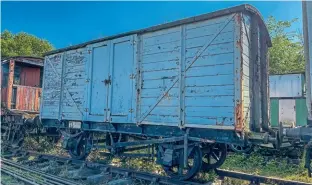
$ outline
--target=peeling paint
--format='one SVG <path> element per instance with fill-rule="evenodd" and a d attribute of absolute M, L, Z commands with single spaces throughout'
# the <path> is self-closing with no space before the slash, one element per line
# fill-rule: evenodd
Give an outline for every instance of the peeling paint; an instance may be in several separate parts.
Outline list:
<path fill-rule="evenodd" d="M 2 102 L 4 102 L 7 108 L 22 111 L 31 112 L 35 112 L 35 113 L 39 112 L 41 92 L 40 83 L 40 74 L 42 59 L 38 58 L 26 57 L 19 56 L 17 57 L 12 57 L 9 61 L 8 70 L 6 74 L 2 73 L 0 75 L 6 75 L 6 79 L 7 81 L 5 87 L 1 89 L 1 96 Z M 2 66 L 8 64 L 3 64 Z"/>
<path fill-rule="evenodd" d="M 243 124 L 242 105 L 240 102 L 239 104 L 237 104 L 235 108 L 236 118 L 235 127 L 235 131 L 237 131 L 242 132 L 243 130 L 243 126 L 244 126 Z"/>
<path fill-rule="evenodd" d="M 39 112 L 40 103 L 41 89 L 41 88 L 30 87 L 26 86 L 19 86 L 15 85 L 16 89 L 17 87 L 16 102 L 16 109 L 19 110 L 35 112 Z"/>
<path fill-rule="evenodd" d="M 244 96 L 250 89 L 248 82 L 248 67 L 243 67 L 251 62 L 249 58 L 245 59 L 242 52 L 249 52 L 250 46 L 244 45 L 243 18 L 243 13 L 239 12 L 179 26 L 137 35 L 131 35 L 84 46 L 77 50 L 69 50 L 62 54 L 65 58 L 52 61 L 58 71 L 62 71 L 61 84 L 63 90 L 60 96 L 52 92 L 49 97 L 60 98 L 62 118 L 65 114 L 66 119 L 82 119 L 86 121 L 147 124 L 160 124 L 175 126 L 192 126 L 204 128 L 208 127 L 233 130 L 242 132 L 249 128 L 245 124 L 245 109 L 250 97 Z M 53 91 L 53 74 L 46 73 L 49 77 L 47 90 Z M 79 115 L 79 111 L 83 112 L 83 116 Z M 63 59 L 64 66 L 60 66 Z M 68 92 L 63 89 L 67 88 Z"/>

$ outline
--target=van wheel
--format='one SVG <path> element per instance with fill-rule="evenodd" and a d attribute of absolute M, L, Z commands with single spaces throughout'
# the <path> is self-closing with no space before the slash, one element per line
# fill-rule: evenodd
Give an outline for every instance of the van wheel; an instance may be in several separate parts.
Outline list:
<path fill-rule="evenodd" d="M 218 168 L 219 167 L 223 164 L 226 158 L 227 153 L 227 149 L 226 144 L 218 143 L 216 143 L 209 146 L 208 151 L 207 153 L 203 154 L 202 160 L 203 160 L 202 170 L 205 171 L 207 171 Z"/>
<path fill-rule="evenodd" d="M 173 166 L 167 166 L 163 165 L 163 168 L 167 175 L 173 178 L 175 178 L 181 180 L 187 180 L 192 178 L 197 175 L 197 174 L 200 170 L 202 165 L 202 152 L 200 147 L 199 146 L 195 146 L 192 150 L 188 157 L 188 162 L 187 166 L 183 169 L 183 152 L 179 155 L 180 161 L 179 163 Z"/>
<path fill-rule="evenodd" d="M 88 143 L 86 142 L 88 142 L 86 137 L 82 136 L 78 138 L 77 137 L 77 142 L 75 147 L 70 148 L 68 152 L 71 157 L 72 158 L 78 160 L 82 160 L 86 159 L 90 151 L 87 147 Z"/>

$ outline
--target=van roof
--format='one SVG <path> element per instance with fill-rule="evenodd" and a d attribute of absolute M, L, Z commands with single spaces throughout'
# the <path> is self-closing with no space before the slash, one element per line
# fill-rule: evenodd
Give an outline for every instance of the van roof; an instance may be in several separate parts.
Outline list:
<path fill-rule="evenodd" d="M 55 50 L 45 53 L 45 56 L 62 52 L 70 50 L 72 50 L 84 47 L 90 44 L 92 44 L 100 42 L 117 38 L 135 34 L 140 34 L 144 33 L 157 31 L 163 29 L 169 28 L 182 25 L 183 24 L 191 23 L 201 21 L 218 17 L 222 16 L 239 12 L 249 12 L 254 15 L 256 15 L 259 19 L 259 24 L 264 28 L 265 34 L 267 38 L 267 44 L 270 48 L 272 45 L 268 30 L 260 13 L 256 8 L 248 4 L 244 4 L 242 5 L 236 6 L 220 10 L 213 12 L 200 15 L 187 18 L 167 23 L 154 26 L 138 30 L 128 32 L 102 38 L 86 42 L 76 45 Z"/>

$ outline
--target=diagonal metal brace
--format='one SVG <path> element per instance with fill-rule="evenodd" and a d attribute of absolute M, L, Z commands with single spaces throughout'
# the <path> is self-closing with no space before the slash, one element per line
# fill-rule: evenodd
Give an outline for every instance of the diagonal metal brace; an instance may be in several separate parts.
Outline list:
<path fill-rule="evenodd" d="M 197 52 L 193 58 L 191 63 L 186 67 L 185 72 L 192 66 L 201 55 L 212 43 L 217 37 L 226 27 L 234 18 L 237 15 L 235 14 L 234 14 L 231 19 L 227 22 L 226 23 L 207 43 Z M 169 86 L 164 92 L 157 100 L 155 104 L 147 111 L 144 113 L 141 119 L 142 120 L 139 120 L 137 124 L 141 124 L 144 120 L 152 111 L 160 102 L 166 95 L 175 85 L 178 82 L 179 78 L 176 78 Z M 183 37 L 182 39 L 184 39 Z"/>
<path fill-rule="evenodd" d="M 48 64 L 49 64 L 53 71 L 57 76 L 57 78 L 60 78 L 62 84 L 62 79 L 60 75 L 56 70 L 52 64 L 51 63 L 49 58 L 46 60 Z M 72 96 L 67 88 L 63 86 L 69 95 L 71 99 L 75 105 L 77 109 L 81 114 L 83 116 L 82 110 L 81 112 L 78 106 L 74 100 Z M 60 106 L 62 106 L 61 103 L 63 102 L 60 102 Z M 64 67 L 62 63 L 62 68 Z M 64 53 L 63 56 L 61 57 L 64 57 Z M 62 96 L 62 94 L 59 95 Z"/>

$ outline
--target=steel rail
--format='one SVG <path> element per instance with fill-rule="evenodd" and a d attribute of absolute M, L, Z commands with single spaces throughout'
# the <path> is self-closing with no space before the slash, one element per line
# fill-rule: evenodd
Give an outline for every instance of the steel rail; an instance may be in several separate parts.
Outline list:
<path fill-rule="evenodd" d="M 64 185 L 50 180 L 49 179 L 45 179 L 40 176 L 43 179 L 37 180 L 39 181 L 35 181 L 34 182 L 33 177 L 29 176 L 29 174 L 21 173 L 23 172 L 18 172 L 8 168 L 6 165 L 2 165 L 2 167 L 6 173 L 7 172 L 17 175 L 15 176 L 19 176 L 22 180 L 23 178 L 23 181 L 27 181 L 28 184 L 28 181 L 32 182 L 31 184 L 45 185 Z"/>
<path fill-rule="evenodd" d="M 184 184 L 193 185 L 203 185 L 200 183 L 185 181 L 181 181 L 164 176 L 159 175 L 146 172 L 142 172 L 130 169 L 117 167 L 109 165 L 93 162 L 78 160 L 73 159 L 66 157 L 57 156 L 46 154 L 42 154 L 37 152 L 29 151 L 28 153 L 33 155 L 37 155 L 40 159 L 51 160 L 55 160 L 59 162 L 68 163 L 68 162 L 74 165 L 80 165 L 84 164 L 88 167 L 93 168 L 98 168 L 105 172 L 107 172 L 122 175 L 126 177 L 130 177 L 149 181 L 154 182 L 160 184 L 177 185 L 186 185 Z M 249 174 L 241 172 L 225 170 L 221 169 L 215 169 L 216 173 L 220 178 L 227 177 L 234 178 L 248 181 L 252 182 L 256 184 L 265 183 L 275 184 L 288 185 L 311 185 L 311 183 L 295 181 L 287 180 L 271 177 Z"/>
<path fill-rule="evenodd" d="M 39 184 L 38 184 L 25 178 L 20 175 L 15 174 L 8 170 L 3 168 L 2 166 L 1 169 L 0 169 L 2 173 L 4 173 L 17 179 L 31 185 L 41 185 Z"/>
<path fill-rule="evenodd" d="M 69 162 L 72 164 L 80 165 L 85 164 L 87 168 L 88 167 L 93 168 L 98 168 L 105 172 L 122 175 L 126 177 L 132 177 L 132 178 L 144 180 L 157 183 L 159 184 L 174 185 L 202 185 L 204 184 L 194 182 L 184 181 L 179 180 L 168 177 L 155 174 L 146 172 L 142 172 L 130 169 L 117 167 L 109 165 L 104 164 L 85 161 L 72 159 L 71 158 L 56 156 L 46 154 L 42 154 L 35 152 L 29 152 L 30 154 L 39 155 L 39 158 L 44 159 L 51 160 L 55 160 L 61 162 L 67 163 Z"/>
<path fill-rule="evenodd" d="M 43 178 L 41 180 L 37 180 L 41 182 L 35 182 L 36 184 L 43 185 L 64 185 L 64 183 L 60 183 L 55 181 L 53 181 L 47 178 L 43 177 L 41 175 L 35 174 L 41 177 L 39 178 Z M 32 180 L 34 178 L 28 175 L 30 174 L 26 174 L 19 172 L 17 172 L 7 168 L 6 165 L 2 165 L 2 169 L 4 166 L 4 170 L 7 171 L 12 172 L 10 173 L 15 173 L 15 174 L 20 176 L 26 179 Z M 29 172 L 28 170 L 27 172 Z"/>
<path fill-rule="evenodd" d="M 286 180 L 277 178 L 262 176 L 258 175 L 254 175 L 241 172 L 225 170 L 221 169 L 217 169 L 215 170 L 218 176 L 223 177 L 227 177 L 239 179 L 253 182 L 254 184 L 267 183 L 271 184 L 288 185 L 311 185 L 311 183 L 296 181 Z"/>
<path fill-rule="evenodd" d="M 21 164 L 16 163 L 6 159 L 2 159 L 2 161 L 1 162 L 9 166 L 12 166 L 16 168 L 26 170 L 26 171 L 34 173 L 42 177 L 43 177 L 54 184 L 59 185 L 80 185 L 77 183 L 72 181 L 56 176 L 44 173 L 38 170 L 31 169 L 20 165 Z"/>
<path fill-rule="evenodd" d="M 2 168 L 6 171 L 11 172 L 9 173 L 13 173 L 20 176 L 21 177 L 25 178 L 23 179 L 33 180 L 33 176 L 30 175 L 32 174 L 26 174 L 22 172 L 18 172 L 8 168 L 9 167 L 5 164 L 6 165 L 2 165 Z M 35 181 L 31 181 L 34 182 L 35 184 L 50 185 L 65 185 L 54 181 L 52 181 L 50 180 L 42 177 L 37 174 L 35 175 L 38 175 L 41 179 L 36 182 Z"/>
<path fill-rule="evenodd" d="M 100 167 L 106 169 L 107 172 L 121 174 L 127 174 L 127 176 L 130 176 L 134 178 L 137 178 L 145 180 L 155 180 L 159 183 L 164 184 L 173 184 L 171 185 L 177 184 L 181 185 L 186 184 L 199 185 L 200 183 L 191 182 L 185 181 L 181 181 L 173 179 L 159 175 L 157 175 L 145 172 L 139 172 L 134 170 L 116 167 L 113 166 L 96 163 L 77 160 L 72 160 L 69 158 L 55 156 L 49 155 L 42 155 L 43 158 L 47 159 L 51 159 L 51 158 L 65 162 L 71 161 L 74 164 L 80 164 L 85 163 L 87 166 L 92 167 Z M 219 177 L 229 177 L 243 180 L 250 181 L 256 183 L 267 183 L 285 185 L 311 185 L 311 183 L 287 180 L 276 178 L 249 174 L 235 171 L 224 170 L 222 169 L 217 169 L 216 172 Z"/>

